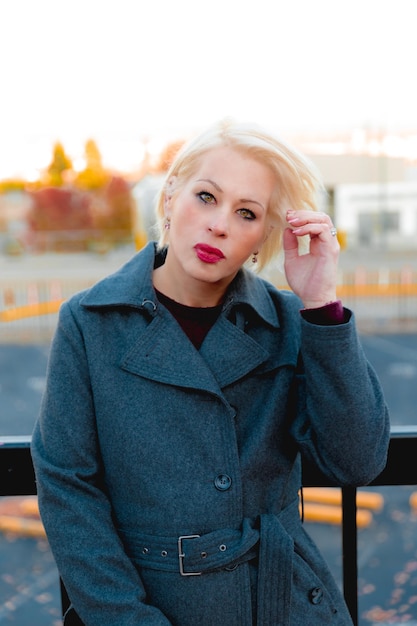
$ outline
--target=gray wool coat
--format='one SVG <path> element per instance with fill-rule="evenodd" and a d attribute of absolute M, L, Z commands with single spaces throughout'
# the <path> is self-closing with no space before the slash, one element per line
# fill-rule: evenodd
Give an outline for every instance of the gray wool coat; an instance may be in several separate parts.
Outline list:
<path fill-rule="evenodd" d="M 300 315 L 301 302 L 293 293 L 279 290 L 247 270 L 240 271 L 227 293 L 222 312 L 197 352 L 170 313 L 158 303 L 151 280 L 157 249 L 151 242 L 121 269 L 63 304 L 51 349 L 46 389 L 31 443 L 42 518 L 57 565 L 78 615 L 87 626 L 219 626 L 301 626 L 345 625 L 352 624 L 340 592 L 318 550 L 305 531 L 299 516 L 298 494 L 301 484 L 300 455 L 314 461 L 336 485 L 361 485 L 369 482 L 384 468 L 389 438 L 389 418 L 379 383 L 359 344 L 352 314 L 344 325 L 322 326 L 309 323 Z"/>

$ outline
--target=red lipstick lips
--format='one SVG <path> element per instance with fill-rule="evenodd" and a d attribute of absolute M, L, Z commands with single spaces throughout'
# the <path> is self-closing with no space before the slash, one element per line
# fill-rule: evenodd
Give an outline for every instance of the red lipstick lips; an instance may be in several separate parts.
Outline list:
<path fill-rule="evenodd" d="M 221 250 L 212 247 L 206 244 L 199 243 L 194 246 L 196 251 L 198 259 L 206 263 L 218 263 L 221 259 L 225 258 Z"/>

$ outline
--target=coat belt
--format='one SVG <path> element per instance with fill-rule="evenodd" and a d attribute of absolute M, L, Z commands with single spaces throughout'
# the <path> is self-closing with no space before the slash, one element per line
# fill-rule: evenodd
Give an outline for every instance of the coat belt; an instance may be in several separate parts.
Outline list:
<path fill-rule="evenodd" d="M 240 529 L 219 529 L 202 535 L 194 534 L 171 537 L 158 536 L 119 530 L 128 551 L 140 567 L 166 571 L 177 572 L 183 576 L 196 576 L 222 568 L 231 569 L 244 562 L 259 556 L 257 593 L 258 597 L 257 624 L 261 626 L 265 624 L 278 624 L 282 626 L 289 624 L 289 610 L 291 603 L 292 565 L 294 545 L 288 529 L 299 521 L 298 502 L 295 502 L 278 515 L 270 514 L 262 514 L 255 520 L 245 518 Z"/>

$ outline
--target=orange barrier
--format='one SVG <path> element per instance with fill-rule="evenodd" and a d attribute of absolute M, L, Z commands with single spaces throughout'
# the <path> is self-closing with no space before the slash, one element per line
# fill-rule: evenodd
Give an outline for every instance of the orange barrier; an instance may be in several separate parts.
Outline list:
<path fill-rule="evenodd" d="M 64 299 L 54 301 L 35 303 L 7 309 L 0 311 L 0 322 L 10 322 L 25 318 L 35 317 L 43 315 L 53 314 L 58 312 L 61 305 Z"/>
<path fill-rule="evenodd" d="M 304 506 L 304 521 L 319 522 L 330 524 L 335 524 L 340 525 L 342 522 L 342 507 L 329 505 L 306 503 Z M 358 529 L 359 528 L 367 527 L 372 523 L 373 517 L 371 512 L 365 509 L 358 509 L 356 517 Z M 300 515 L 301 513 L 301 506 L 300 508 Z"/>
<path fill-rule="evenodd" d="M 318 522 L 332 524 L 342 524 L 342 493 L 340 488 L 311 487 L 309 488 L 303 488 L 302 494 L 304 509 L 300 501 L 300 514 L 304 513 L 304 520 L 308 522 Z M 369 526 L 372 522 L 373 518 L 372 511 L 379 511 L 383 508 L 384 502 L 383 496 L 379 493 L 366 491 L 357 491 L 356 495 L 357 513 L 357 528 Z"/>
<path fill-rule="evenodd" d="M 30 516 L 39 517 L 40 513 L 39 514 L 39 509 L 38 500 L 36 496 L 31 497 L 26 497 L 22 499 L 19 503 L 19 508 L 22 514 Z"/>
<path fill-rule="evenodd" d="M 401 296 L 417 296 L 417 284 L 400 284 L 391 283 L 387 284 L 351 284 L 339 285 L 337 288 L 337 293 L 340 298 L 347 297 L 372 297 Z"/>
<path fill-rule="evenodd" d="M 37 496 L 30 496 L 26 497 L 6 497 L 0 499 L 0 532 L 9 533 L 23 536 L 38 537 L 42 538 L 46 536 L 44 528 L 39 514 L 38 501 Z"/>
<path fill-rule="evenodd" d="M 323 504 L 340 505 L 342 504 L 342 494 L 340 488 L 322 488 L 310 487 L 308 488 L 303 488 L 303 496 L 304 502 L 315 502 Z M 357 506 L 377 511 L 382 510 L 384 503 L 384 499 L 382 495 L 375 492 L 361 491 L 357 491 L 356 498 Z"/>
<path fill-rule="evenodd" d="M 42 522 L 39 520 L 18 516 L 0 516 L 0 531 L 7 533 L 16 534 L 20 536 L 25 536 L 42 538 L 46 537 L 46 535 Z"/>
<path fill-rule="evenodd" d="M 410 507 L 413 509 L 417 509 L 417 492 L 413 492 L 410 496 L 409 501 Z"/>

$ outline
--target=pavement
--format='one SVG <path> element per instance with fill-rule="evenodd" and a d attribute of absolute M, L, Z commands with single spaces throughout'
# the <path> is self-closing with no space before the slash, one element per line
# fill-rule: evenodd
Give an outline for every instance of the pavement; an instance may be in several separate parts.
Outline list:
<path fill-rule="evenodd" d="M 30 537 L 10 532 L 1 532 L 0 537 L 0 553 L 1 557 L 0 584 L 0 624 L 18 626 L 62 626 L 59 581 L 58 572 L 46 539 Z"/>

